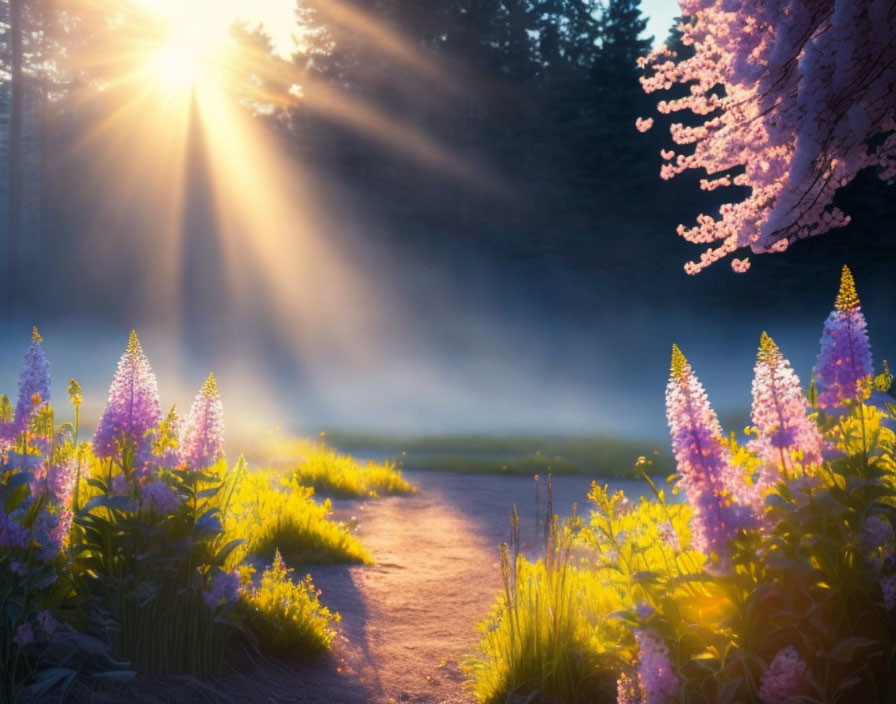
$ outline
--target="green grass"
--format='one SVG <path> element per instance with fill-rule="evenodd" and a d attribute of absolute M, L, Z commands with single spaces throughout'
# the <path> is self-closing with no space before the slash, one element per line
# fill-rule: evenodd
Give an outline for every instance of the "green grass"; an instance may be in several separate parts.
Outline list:
<path fill-rule="evenodd" d="M 312 488 L 299 485 L 295 480 L 273 471 L 252 471 L 243 476 L 233 493 L 229 508 L 224 517 L 224 526 L 227 539 L 243 539 L 247 541 L 234 555 L 234 562 L 238 561 L 248 554 L 270 560 L 278 550 L 289 565 L 341 563 L 369 563 L 372 558 L 348 526 L 330 519 L 331 507 L 328 501 L 319 503 L 314 500 Z"/>
<path fill-rule="evenodd" d="M 605 435 L 501 435 L 479 434 L 404 436 L 332 431 L 327 433 L 328 442 L 340 450 L 359 454 L 372 453 L 400 458 L 402 467 L 411 470 L 450 471 L 474 474 L 484 473 L 529 475 L 537 473 L 576 474 L 614 478 L 640 476 L 633 466 L 640 455 L 653 461 L 651 473 L 662 476 L 672 473 L 673 465 L 667 452 L 658 452 L 654 442 L 623 439 Z"/>
<path fill-rule="evenodd" d="M 293 578 L 293 569 L 287 567 L 277 550 L 271 565 L 266 568 L 259 582 L 249 589 L 242 604 L 244 618 L 258 638 L 260 648 L 265 652 L 278 656 L 318 656 L 327 652 L 336 634 L 336 627 L 340 619 L 339 615 L 333 613 L 319 602 L 319 592 L 314 588 L 309 575 L 300 581 Z"/>
<path fill-rule="evenodd" d="M 326 445 L 322 439 L 318 441 L 292 439 L 275 441 L 273 449 L 272 465 L 286 469 L 292 479 L 302 486 L 312 487 L 319 494 L 342 498 L 377 498 L 383 495 L 402 495 L 416 492 L 416 488 L 404 479 L 393 460 L 360 462 L 348 454 L 340 453 Z"/>

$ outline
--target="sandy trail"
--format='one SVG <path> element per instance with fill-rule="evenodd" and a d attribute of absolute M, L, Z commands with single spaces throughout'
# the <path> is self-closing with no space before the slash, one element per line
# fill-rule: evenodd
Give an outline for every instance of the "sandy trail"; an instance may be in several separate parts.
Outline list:
<path fill-rule="evenodd" d="M 486 616 L 501 587 L 498 544 L 507 537 L 511 507 L 516 504 L 523 520 L 522 531 L 523 545 L 536 543 L 535 492 L 531 478 L 406 472 L 407 478 L 419 487 L 419 493 L 409 497 L 390 497 L 375 501 L 334 501 L 335 516 L 342 521 L 355 516 L 359 521 L 358 535 L 373 553 L 376 564 L 368 567 L 324 566 L 309 569 L 326 605 L 342 614 L 341 632 L 331 656 L 317 663 L 269 674 L 253 701 L 343 704 L 412 702 L 419 704 L 459 704 L 473 701 L 465 689 L 460 663 L 472 653 L 479 638 L 475 624 Z M 557 477 L 554 482 L 554 511 L 561 515 L 570 513 L 573 502 L 584 502 L 591 480 L 586 477 Z M 635 495 L 642 488 L 633 482 L 613 482 Z"/>

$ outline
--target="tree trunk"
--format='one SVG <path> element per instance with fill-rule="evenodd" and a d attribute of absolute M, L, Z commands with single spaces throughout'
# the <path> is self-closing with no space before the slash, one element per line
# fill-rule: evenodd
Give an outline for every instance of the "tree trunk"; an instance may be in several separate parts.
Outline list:
<path fill-rule="evenodd" d="M 24 100 L 23 71 L 23 6 L 23 0 L 10 0 L 10 53 L 11 99 L 8 129 L 8 165 L 9 169 L 8 208 L 7 290 L 6 301 L 7 312 L 11 314 L 15 308 L 19 252 L 22 224 L 22 205 L 24 178 L 22 144 Z"/>

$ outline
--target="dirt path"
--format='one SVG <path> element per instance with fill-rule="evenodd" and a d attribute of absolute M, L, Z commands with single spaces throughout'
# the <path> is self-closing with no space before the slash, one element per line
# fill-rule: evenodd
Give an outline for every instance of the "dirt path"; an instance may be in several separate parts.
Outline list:
<path fill-rule="evenodd" d="M 524 545 L 535 543 L 535 491 L 529 478 L 408 472 L 406 476 L 420 488 L 419 494 L 408 497 L 391 497 L 369 502 L 336 501 L 335 512 L 338 519 L 358 518 L 358 534 L 374 555 L 376 565 L 368 567 L 327 566 L 310 569 L 324 603 L 342 614 L 341 634 L 329 659 L 295 670 L 272 673 L 255 701 L 343 704 L 388 704 L 404 702 L 423 704 L 459 704 L 473 701 L 464 688 L 460 663 L 472 652 L 479 637 L 475 626 L 488 612 L 500 587 L 498 544 L 506 538 L 511 507 L 517 503 L 523 520 L 522 533 Z M 591 480 L 581 477 L 559 477 L 554 482 L 555 512 L 568 514 L 574 501 L 584 502 Z"/>

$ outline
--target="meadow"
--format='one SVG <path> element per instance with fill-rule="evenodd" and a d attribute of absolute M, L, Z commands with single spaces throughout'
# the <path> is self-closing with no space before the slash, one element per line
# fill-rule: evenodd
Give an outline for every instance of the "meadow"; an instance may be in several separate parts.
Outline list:
<path fill-rule="evenodd" d="M 889 368 L 875 373 L 866 325 L 851 273 L 845 267 L 833 310 L 824 323 L 816 367 L 806 393 L 780 347 L 764 332 L 760 338 L 752 390 L 751 423 L 742 439 L 723 430 L 693 367 L 674 345 L 666 399 L 675 469 L 666 486 L 656 475 L 653 454 L 639 456 L 627 475 L 639 474 L 647 491 L 634 498 L 593 481 L 585 508 L 562 519 L 555 514 L 550 476 L 537 480 L 535 544 L 523 537 L 516 508 L 510 514 L 508 540 L 500 545 L 500 590 L 462 666 L 468 696 L 483 704 L 534 702 L 645 704 L 751 702 L 770 704 L 891 700 L 896 693 L 896 530 L 896 414 Z M 352 444 L 346 436 L 303 440 L 274 436 L 267 461 L 251 468 L 243 456 L 229 464 L 223 453 L 223 409 L 214 376 L 207 377 L 185 419 L 161 410 L 155 376 L 134 332 L 116 371 L 100 423 L 89 442 L 80 437 L 81 386 L 73 379 L 68 386 L 71 422 L 59 423 L 51 401 L 49 365 L 36 329 L 25 355 L 16 402 L 0 396 L 3 451 L 0 524 L 2 702 L 63 700 L 74 692 L 109 691 L 138 696 L 140 678 L 182 676 L 211 684 L 234 671 L 256 679 L 258 662 L 305 662 L 329 653 L 341 630 L 339 611 L 329 608 L 307 570 L 316 565 L 373 565 L 374 557 L 356 535 L 353 520 L 336 520 L 333 501 L 406 501 L 417 492 L 394 460 L 361 462 L 333 448 Z M 632 447 L 600 439 L 475 437 L 376 440 L 381 453 L 403 444 L 408 457 L 463 451 L 468 464 L 454 467 L 445 453 L 444 468 L 457 472 L 494 472 L 485 461 L 552 452 L 595 464 L 576 466 L 568 480 L 598 463 L 613 474 L 612 457 Z M 473 548 L 476 516 L 449 511 L 433 497 L 414 504 L 418 516 L 439 516 L 445 527 L 426 540 L 446 551 L 449 533 L 467 531 L 466 559 L 484 560 Z M 381 549 L 423 550 L 419 524 L 402 528 L 417 547 L 394 541 L 402 514 L 400 502 L 380 514 Z M 392 564 L 362 579 L 395 580 L 379 597 L 387 600 L 414 576 Z M 455 624 L 452 615 L 427 606 L 428 622 Z M 433 577 L 423 576 L 413 596 L 426 600 Z M 447 566 L 420 552 L 409 564 L 424 559 L 435 573 Z M 410 638 L 409 624 L 395 624 L 395 638 Z M 490 483 L 520 480 L 501 469 Z M 327 676 L 349 680 L 356 675 L 338 668 Z M 405 659 L 395 656 L 384 668 L 402 668 Z M 352 700 L 365 701 L 370 691 L 355 689 Z M 371 438 L 355 438 L 356 446 L 371 449 Z M 355 636 L 365 624 L 353 614 Z M 451 585 L 452 571 L 436 582 Z"/>
<path fill-rule="evenodd" d="M 659 476 L 667 476 L 674 467 L 671 457 L 653 441 L 625 439 L 609 435 L 541 434 L 456 434 L 407 436 L 339 431 L 328 431 L 326 435 L 330 443 L 341 450 L 366 455 L 398 457 L 403 467 L 416 470 L 448 471 L 473 474 L 548 475 L 577 474 L 618 478 L 640 476 L 640 472 L 633 470 L 632 458 L 646 456 L 651 458 L 650 472 Z"/>

